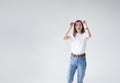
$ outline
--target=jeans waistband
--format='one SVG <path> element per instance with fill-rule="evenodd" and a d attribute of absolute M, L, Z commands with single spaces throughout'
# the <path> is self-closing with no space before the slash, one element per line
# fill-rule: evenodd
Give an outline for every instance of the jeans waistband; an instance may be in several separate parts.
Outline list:
<path fill-rule="evenodd" d="M 77 58 L 84 57 L 86 54 L 85 53 L 76 55 L 77 54 L 71 53 L 72 56 Z"/>

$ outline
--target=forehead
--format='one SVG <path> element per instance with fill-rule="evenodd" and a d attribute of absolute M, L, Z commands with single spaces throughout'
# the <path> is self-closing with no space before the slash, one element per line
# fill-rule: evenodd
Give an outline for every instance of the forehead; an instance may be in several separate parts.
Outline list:
<path fill-rule="evenodd" d="M 76 22 L 77 25 L 81 25 L 83 23 L 79 22 Z"/>

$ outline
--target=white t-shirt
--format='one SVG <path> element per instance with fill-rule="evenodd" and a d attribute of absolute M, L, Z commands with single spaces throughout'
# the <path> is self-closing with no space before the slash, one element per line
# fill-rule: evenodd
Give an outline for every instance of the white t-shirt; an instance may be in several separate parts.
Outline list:
<path fill-rule="evenodd" d="M 71 52 L 77 55 L 78 54 L 86 53 L 85 52 L 86 45 L 87 41 L 86 34 L 85 31 L 83 34 L 77 33 L 75 37 L 74 37 L 72 33 L 70 37 L 71 48 Z"/>

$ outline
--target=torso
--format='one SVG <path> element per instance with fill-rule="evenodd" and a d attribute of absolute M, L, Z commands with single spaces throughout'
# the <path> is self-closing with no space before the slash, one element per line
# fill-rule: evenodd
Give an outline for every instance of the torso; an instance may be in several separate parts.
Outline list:
<path fill-rule="evenodd" d="M 81 54 L 85 53 L 85 50 L 87 41 L 86 34 L 84 32 L 83 34 L 77 33 L 75 37 L 72 36 L 71 39 L 71 52 L 75 54 Z"/>

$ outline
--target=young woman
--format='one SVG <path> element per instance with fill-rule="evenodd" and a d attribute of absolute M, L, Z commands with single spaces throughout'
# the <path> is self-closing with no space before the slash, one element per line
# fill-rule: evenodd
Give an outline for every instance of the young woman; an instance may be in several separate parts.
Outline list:
<path fill-rule="evenodd" d="M 77 21 L 74 22 L 76 23 L 72 22 L 71 21 L 70 26 L 66 32 L 64 36 L 64 40 L 70 40 L 71 42 L 71 51 L 70 62 L 68 74 L 68 83 L 72 83 L 73 81 L 74 76 L 76 69 L 77 71 L 77 82 L 79 83 L 83 83 L 84 75 L 85 77 L 86 63 L 86 55 L 85 50 L 87 41 L 91 36 L 91 34 L 87 26 L 87 22 L 86 20 L 82 21 L 81 20 L 77 20 Z M 72 28 L 73 28 L 73 34 L 69 35 L 69 33 Z"/>

